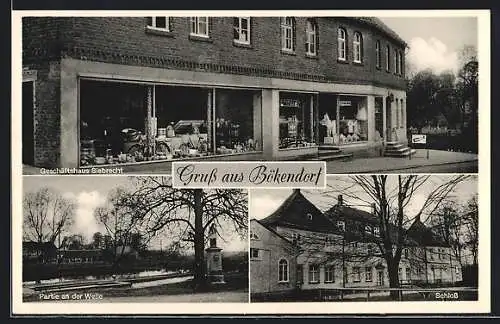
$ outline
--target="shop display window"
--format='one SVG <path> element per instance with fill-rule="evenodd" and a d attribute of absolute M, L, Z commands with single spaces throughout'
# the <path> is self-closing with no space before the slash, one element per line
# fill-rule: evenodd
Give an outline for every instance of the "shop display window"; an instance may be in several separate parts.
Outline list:
<path fill-rule="evenodd" d="M 279 131 L 280 149 L 315 146 L 314 135 L 314 100 L 313 95 L 309 94 L 291 93 L 281 92 L 279 100 Z"/>
<path fill-rule="evenodd" d="M 86 80 L 81 80 L 80 85 L 80 166 L 137 162 L 153 160 L 168 160 L 184 158 L 193 158 L 219 154 L 233 154 L 260 150 L 260 119 L 261 107 L 259 91 L 236 90 L 160 85 L 151 86 Z"/>
<path fill-rule="evenodd" d="M 215 121 L 214 125 L 215 131 L 215 142 L 216 154 L 226 154 L 239 153 L 258 150 L 261 144 L 254 134 L 255 126 L 261 123 L 259 120 L 253 120 L 258 118 L 254 111 L 259 108 L 254 106 L 254 97 L 259 94 L 254 91 L 224 89 L 217 89 L 215 92 Z"/>
<path fill-rule="evenodd" d="M 320 132 L 320 140 L 323 144 L 338 145 L 342 145 L 366 141 L 368 140 L 368 122 L 367 101 L 366 97 L 347 96 L 325 95 L 320 100 L 320 123 L 321 127 Z"/>

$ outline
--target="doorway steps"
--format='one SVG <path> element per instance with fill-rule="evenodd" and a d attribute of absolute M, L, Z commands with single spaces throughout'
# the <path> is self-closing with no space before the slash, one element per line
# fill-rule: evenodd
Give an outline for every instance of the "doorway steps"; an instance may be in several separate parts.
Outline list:
<path fill-rule="evenodd" d="M 321 161 L 343 160 L 348 160 L 353 158 L 353 154 L 344 152 L 337 146 L 319 146 L 318 151 L 318 155 L 316 159 L 316 160 Z"/>
<path fill-rule="evenodd" d="M 400 143 L 402 142 L 392 141 L 394 142 L 386 142 L 385 145 L 384 156 L 389 157 L 407 157 L 416 153 L 415 149 L 408 148 L 407 144 Z"/>

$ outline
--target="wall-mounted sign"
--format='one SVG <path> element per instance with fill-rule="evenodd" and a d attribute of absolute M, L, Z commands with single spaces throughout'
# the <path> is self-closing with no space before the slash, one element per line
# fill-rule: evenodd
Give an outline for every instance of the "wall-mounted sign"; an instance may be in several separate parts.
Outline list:
<path fill-rule="evenodd" d="M 280 106 L 283 107 L 287 107 L 296 108 L 300 107 L 300 101 L 297 99 L 283 98 L 281 99 L 280 100 Z"/>
<path fill-rule="evenodd" d="M 350 106 L 352 105 L 350 100 L 340 100 L 339 102 L 339 106 Z"/>
<path fill-rule="evenodd" d="M 426 135 L 424 134 L 412 134 L 412 143 L 415 144 L 426 144 Z"/>

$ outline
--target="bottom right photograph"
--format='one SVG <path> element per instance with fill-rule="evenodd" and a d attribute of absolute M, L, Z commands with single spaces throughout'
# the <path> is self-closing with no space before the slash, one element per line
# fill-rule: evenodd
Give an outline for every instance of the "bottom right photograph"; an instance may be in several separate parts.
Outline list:
<path fill-rule="evenodd" d="M 416 175 L 412 174 L 378 175 L 350 175 L 328 176 L 326 188 L 320 190 L 298 189 L 250 190 L 249 197 L 250 236 L 250 284 L 251 302 L 384 301 L 435 301 L 478 300 L 478 242 L 479 216 L 477 175 Z"/>

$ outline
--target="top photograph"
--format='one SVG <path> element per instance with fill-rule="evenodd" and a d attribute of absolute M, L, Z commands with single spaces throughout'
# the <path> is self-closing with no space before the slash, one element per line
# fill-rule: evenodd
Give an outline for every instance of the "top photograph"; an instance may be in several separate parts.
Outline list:
<path fill-rule="evenodd" d="M 328 174 L 364 173 L 478 173 L 479 71 L 478 16 L 391 17 L 281 16 L 275 16 L 230 17 L 226 16 L 155 16 L 151 17 L 123 16 L 22 16 L 22 121 L 22 171 L 28 175 L 53 174 L 171 174 L 172 161 L 326 161 Z"/>

